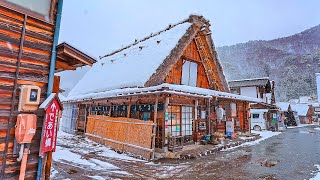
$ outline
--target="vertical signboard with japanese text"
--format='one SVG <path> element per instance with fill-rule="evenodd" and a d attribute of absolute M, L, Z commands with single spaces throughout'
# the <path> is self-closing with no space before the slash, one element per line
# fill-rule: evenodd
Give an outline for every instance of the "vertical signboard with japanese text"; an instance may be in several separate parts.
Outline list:
<path fill-rule="evenodd" d="M 43 156 L 45 152 L 51 151 L 55 151 L 56 146 L 57 132 L 57 127 L 59 112 L 61 109 L 61 108 L 57 100 L 55 99 L 53 99 L 51 103 L 49 105 L 46 110 L 46 114 L 44 122 L 42 137 L 41 143 L 40 156 Z"/>

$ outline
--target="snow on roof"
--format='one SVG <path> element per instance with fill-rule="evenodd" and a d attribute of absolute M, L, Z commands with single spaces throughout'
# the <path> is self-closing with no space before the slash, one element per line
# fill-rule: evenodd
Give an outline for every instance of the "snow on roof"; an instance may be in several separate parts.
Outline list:
<path fill-rule="evenodd" d="M 289 103 L 299 103 L 299 99 L 291 99 L 290 98 Z"/>
<path fill-rule="evenodd" d="M 246 79 L 236 80 L 232 80 L 228 82 L 230 88 L 237 87 L 242 87 L 259 86 L 266 86 L 269 80 L 269 77 L 263 77 L 259 78 Z"/>
<path fill-rule="evenodd" d="M 307 104 L 291 104 L 291 106 L 292 110 L 297 112 L 299 116 L 306 116 L 308 112 L 309 108 L 309 105 Z"/>
<path fill-rule="evenodd" d="M 309 96 L 302 96 L 300 97 L 299 98 L 299 103 L 310 103 L 311 101 L 311 97 Z"/>
<path fill-rule="evenodd" d="M 288 110 L 290 103 L 286 102 L 277 102 L 276 104 L 280 109 L 280 111 L 288 111 Z"/>
<path fill-rule="evenodd" d="M 102 92 L 94 93 L 90 93 L 82 95 L 68 96 L 64 102 L 73 102 L 86 101 L 98 99 L 102 99 L 120 96 L 132 95 L 137 94 L 146 94 L 159 93 L 163 92 L 165 93 L 182 95 L 193 96 L 200 96 L 206 98 L 219 97 L 217 98 L 232 99 L 252 102 L 259 103 L 263 103 L 263 100 L 261 99 L 238 95 L 224 92 L 207 89 L 182 85 L 177 85 L 165 83 L 157 86 L 148 87 L 144 88 L 129 88 L 109 90 Z"/>
<path fill-rule="evenodd" d="M 106 57 L 93 65 L 93 66 L 71 91 L 69 95 L 73 97 L 90 93 L 103 92 L 114 89 L 134 87 L 144 87 L 145 84 L 170 53 L 172 49 L 174 49 L 181 37 L 183 37 L 188 29 L 192 24 L 188 22 L 185 22 L 174 25 L 173 27 L 147 39 L 139 41 L 131 46 L 125 49 Z"/>

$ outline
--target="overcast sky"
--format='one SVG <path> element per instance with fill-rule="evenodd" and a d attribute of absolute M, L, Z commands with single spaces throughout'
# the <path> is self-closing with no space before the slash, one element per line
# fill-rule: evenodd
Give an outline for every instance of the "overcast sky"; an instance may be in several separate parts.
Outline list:
<path fill-rule="evenodd" d="M 63 8 L 62 21 L 60 32 L 60 42 L 67 41 L 84 51 L 97 57 L 119 48 L 145 36 L 162 29 L 171 23 L 175 23 L 187 18 L 191 14 L 201 14 L 211 22 L 215 46 L 231 45 L 252 40 L 268 40 L 280 37 L 291 35 L 320 24 L 320 0 L 125 0 L 65 0 Z"/>

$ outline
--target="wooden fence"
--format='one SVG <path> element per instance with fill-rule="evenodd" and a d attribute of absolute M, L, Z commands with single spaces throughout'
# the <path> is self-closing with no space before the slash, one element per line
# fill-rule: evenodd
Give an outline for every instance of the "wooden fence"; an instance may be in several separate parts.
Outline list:
<path fill-rule="evenodd" d="M 130 154 L 137 155 L 149 160 L 152 156 L 154 152 L 154 149 L 152 149 L 153 139 L 153 127 L 156 125 L 151 121 L 143 121 L 138 119 L 126 118 L 123 117 L 117 118 L 106 116 L 99 115 L 95 116 L 91 115 L 87 117 L 86 137 L 94 141 L 111 147 L 118 151 Z"/>

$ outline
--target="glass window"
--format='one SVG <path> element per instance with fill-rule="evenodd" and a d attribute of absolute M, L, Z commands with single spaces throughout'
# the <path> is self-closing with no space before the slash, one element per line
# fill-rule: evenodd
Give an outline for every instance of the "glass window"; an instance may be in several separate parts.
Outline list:
<path fill-rule="evenodd" d="M 186 85 L 192 86 L 196 87 L 197 85 L 197 72 L 198 64 L 190 61 L 185 61 L 182 68 L 182 75 L 181 84 Z"/>
<path fill-rule="evenodd" d="M 30 97 L 29 101 L 32 102 L 36 102 L 37 100 L 38 90 L 36 89 L 32 89 L 31 88 Z"/>
<path fill-rule="evenodd" d="M 259 114 L 252 114 L 252 118 L 259 118 Z"/>
<path fill-rule="evenodd" d="M 51 5 L 51 0 L 2 0 L 4 1 L 22 8 L 36 13 L 41 15 L 49 17 Z"/>

